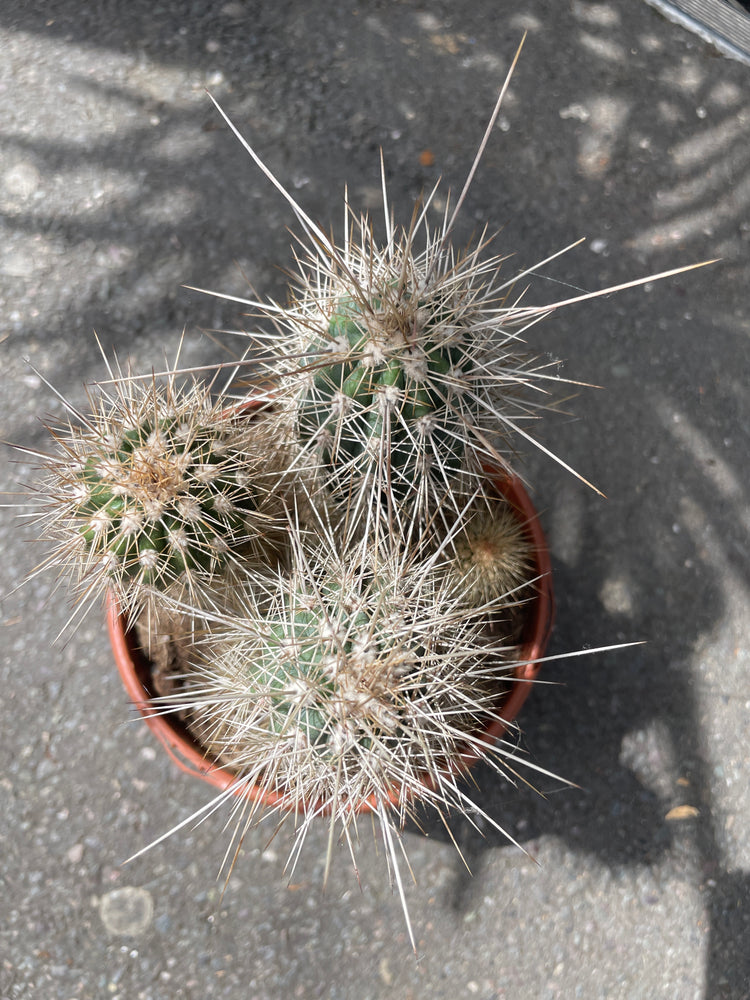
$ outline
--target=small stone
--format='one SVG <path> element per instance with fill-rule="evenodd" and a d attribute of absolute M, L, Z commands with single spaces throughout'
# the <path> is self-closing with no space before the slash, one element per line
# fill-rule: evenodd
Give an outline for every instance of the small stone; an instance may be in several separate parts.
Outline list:
<path fill-rule="evenodd" d="M 607 612 L 613 614 L 633 615 L 634 601 L 628 581 L 623 578 L 611 578 L 603 582 L 599 595 L 600 599 Z"/>
<path fill-rule="evenodd" d="M 587 122 L 591 116 L 590 112 L 583 104 L 575 103 L 559 110 L 559 115 L 563 120 L 570 119 L 574 119 L 583 122 Z"/>
<path fill-rule="evenodd" d="M 135 887 L 124 887 L 103 895 L 99 905 L 101 919 L 108 932 L 117 935 L 141 935 L 151 923 L 154 910 L 152 896 L 146 889 Z"/>
<path fill-rule="evenodd" d="M 27 200 L 37 189 L 41 180 L 39 172 L 31 162 L 21 162 L 5 171 L 2 180 L 6 192 L 22 201 Z"/>
<path fill-rule="evenodd" d="M 393 981 L 393 976 L 391 971 L 389 962 L 387 958 L 382 958 L 379 964 L 379 971 L 382 982 L 387 986 L 391 986 Z"/>
<path fill-rule="evenodd" d="M 77 864 L 82 860 L 84 849 L 84 844 L 79 842 L 68 849 L 66 856 L 69 862 L 73 864 Z"/>
<path fill-rule="evenodd" d="M 694 818 L 699 815 L 699 811 L 696 807 L 689 805 L 682 805 L 671 808 L 667 813 L 665 819 L 670 822 L 684 820 Z"/>

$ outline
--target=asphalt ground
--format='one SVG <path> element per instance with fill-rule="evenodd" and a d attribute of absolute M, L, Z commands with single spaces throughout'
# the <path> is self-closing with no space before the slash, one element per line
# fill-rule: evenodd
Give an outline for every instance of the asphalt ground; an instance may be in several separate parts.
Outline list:
<path fill-rule="evenodd" d="M 455 834 L 473 875 L 436 825 L 403 835 L 418 882 L 406 891 L 421 958 L 411 956 L 397 895 L 389 887 L 382 847 L 363 829 L 359 886 L 343 849 L 325 892 L 321 885 L 327 828 L 313 831 L 291 886 L 281 873 L 288 846 L 264 825 L 249 834 L 226 893 L 217 879 L 226 840 L 220 816 L 184 830 L 127 866 L 125 859 L 209 801 L 209 788 L 177 771 L 130 708 L 112 662 L 100 612 L 92 610 L 72 637 L 54 641 L 70 612 L 62 591 L 44 574 L 15 589 L 42 554 L 12 509 L 0 509 L 3 561 L 0 696 L 0 996 L 4 1000 L 290 998 L 534 998 L 750 998 L 750 783 L 748 779 L 749 413 L 750 72 L 640 2 L 337 3 L 59 2 L 5 2 L 0 9 L 0 380 L 0 438 L 33 448 L 47 446 L 39 415 L 60 415 L 61 404 L 44 379 L 75 403 L 84 400 L 83 383 L 105 375 L 94 329 L 105 350 L 147 368 L 173 356 L 185 327 L 184 361 L 215 361 L 222 350 L 199 330 L 242 324 L 241 308 L 187 291 L 184 284 L 283 298 L 292 213 L 231 136 L 205 94 L 209 89 L 311 216 L 327 228 L 342 223 L 344 185 L 354 206 L 377 207 L 381 147 L 395 213 L 406 220 L 416 197 L 442 175 L 444 191 L 460 189 L 520 36 L 529 33 L 502 112 L 455 232 L 460 245 L 486 223 L 519 271 L 584 236 L 587 241 L 544 268 L 527 295 L 542 302 L 718 256 L 713 266 L 562 310 L 531 331 L 532 348 L 565 361 L 564 375 L 593 385 L 540 427 L 540 439 L 606 493 L 604 500 L 532 448 L 520 460 L 549 535 L 558 601 L 551 654 L 638 639 L 644 646 L 549 665 L 519 719 L 531 758 L 581 787 L 542 782 L 543 796 L 478 771 L 477 801 L 524 846 L 533 861 L 489 828 L 484 839 L 459 821 Z M 29 476 L 29 461 L 3 448 L 2 489 Z"/>

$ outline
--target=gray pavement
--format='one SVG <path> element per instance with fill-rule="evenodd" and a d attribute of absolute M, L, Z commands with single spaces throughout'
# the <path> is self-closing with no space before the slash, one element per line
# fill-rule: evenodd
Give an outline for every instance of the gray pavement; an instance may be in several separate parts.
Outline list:
<path fill-rule="evenodd" d="M 82 382 L 104 374 L 94 337 L 143 368 L 173 354 L 184 326 L 189 362 L 215 360 L 219 349 L 198 329 L 241 324 L 240 309 L 186 291 L 182 283 L 282 296 L 292 215 L 221 123 L 204 91 L 209 88 L 314 219 L 339 226 L 345 182 L 355 206 L 377 203 L 379 146 L 398 214 L 438 177 L 459 189 L 520 36 L 529 32 L 516 77 L 456 232 L 459 244 L 486 221 L 521 268 L 586 235 L 588 242 L 547 267 L 528 294 L 537 301 L 709 258 L 723 259 L 709 268 L 562 311 L 532 331 L 532 347 L 567 361 L 563 374 L 593 384 L 540 431 L 545 442 L 608 494 L 605 501 L 537 453 L 524 460 L 553 550 L 558 612 L 550 653 L 643 638 L 644 647 L 549 666 L 523 712 L 524 742 L 536 761 L 582 786 L 571 790 L 545 782 L 546 798 L 478 772 L 479 801 L 537 860 L 537 865 L 490 830 L 484 840 L 459 823 L 456 832 L 473 878 L 437 826 L 404 834 L 418 883 L 407 892 L 422 959 L 414 963 L 381 849 L 363 828 L 360 890 L 343 850 L 325 893 L 321 884 L 327 830 L 314 831 L 292 886 L 281 875 L 287 844 L 263 826 L 249 835 L 225 896 L 217 879 L 225 842 L 220 816 L 182 832 L 129 865 L 123 860 L 209 800 L 209 788 L 180 774 L 133 715 L 114 669 L 100 615 L 92 612 L 72 637 L 53 643 L 69 611 L 48 576 L 13 590 L 40 555 L 11 510 L 0 510 L 3 573 L 0 687 L 0 998 L 4 1000 L 390 998 L 734 1000 L 750 997 L 750 786 L 748 766 L 750 529 L 749 483 L 750 73 L 640 2 L 609 2 L 318 3 L 5 2 L 0 9 L 0 206 L 3 214 L 0 259 L 0 438 L 35 448 L 46 444 L 38 416 L 61 407 L 25 360 L 73 401 L 83 400 Z M 29 475 L 4 448 L 2 489 Z"/>

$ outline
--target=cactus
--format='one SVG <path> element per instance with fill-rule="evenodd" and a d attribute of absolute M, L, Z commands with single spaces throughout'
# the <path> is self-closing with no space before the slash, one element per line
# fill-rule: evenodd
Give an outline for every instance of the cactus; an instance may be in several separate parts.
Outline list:
<path fill-rule="evenodd" d="M 432 560 L 411 563 L 380 560 L 373 549 L 337 555 L 321 547 L 312 553 L 297 545 L 290 575 L 267 581 L 265 603 L 259 604 L 257 587 L 238 595 L 238 604 L 229 614 L 212 616 L 206 638 L 195 647 L 195 661 L 180 691 L 159 701 L 162 711 L 178 711 L 210 755 L 237 775 L 235 789 L 257 785 L 267 797 L 283 796 L 286 809 L 301 822 L 298 845 L 314 817 L 326 812 L 346 836 L 363 802 L 368 802 L 393 833 L 421 802 L 443 810 L 470 808 L 458 781 L 466 752 L 473 752 L 504 774 L 515 755 L 509 744 L 494 747 L 482 741 L 477 732 L 492 719 L 500 697 L 512 681 L 514 648 L 501 637 L 490 638 L 464 596 L 448 585 Z"/>
<path fill-rule="evenodd" d="M 366 504 L 377 503 L 407 521 L 416 516 L 425 524 L 446 503 L 456 508 L 456 497 L 482 486 L 484 463 L 508 467 L 508 446 L 504 439 L 536 411 L 527 399 L 529 387 L 551 376 L 524 350 L 511 309 L 506 310 L 497 275 L 498 258 L 480 262 L 478 246 L 458 256 L 444 247 L 443 234 L 422 226 L 425 248 L 417 252 L 415 227 L 393 234 L 383 249 L 373 243 L 368 219 L 353 222 L 343 250 L 331 246 L 324 288 L 320 284 L 321 261 L 315 260 L 316 281 L 304 280 L 293 311 L 275 319 L 289 331 L 289 344 L 280 348 L 277 375 L 282 391 L 288 390 L 301 444 L 320 460 L 333 495 L 361 496 Z M 282 368 L 290 354 L 307 358 L 296 378 Z"/>
<path fill-rule="evenodd" d="M 557 306 L 527 307 L 510 298 L 511 289 L 525 274 L 505 278 L 500 272 L 505 256 L 484 256 L 489 242 L 485 235 L 459 253 L 449 242 L 457 211 L 447 208 L 441 225 L 433 229 L 426 218 L 434 191 L 424 205 L 418 204 L 408 227 L 395 227 L 384 195 L 386 241 L 377 243 L 369 216 L 356 216 L 346 203 L 346 229 L 341 246 L 325 235 L 278 182 L 219 107 L 221 114 L 257 163 L 292 206 L 310 241 L 297 256 L 298 269 L 289 305 L 240 299 L 274 324 L 274 335 L 247 331 L 252 353 L 275 388 L 279 402 L 292 412 L 301 446 L 319 462 L 332 494 L 363 506 L 379 506 L 389 517 L 426 524 L 446 505 L 459 509 L 455 498 L 482 488 L 486 463 L 509 470 L 514 439 L 533 440 L 524 428 L 548 400 L 547 387 L 563 381 L 525 347 L 523 332 Z"/>
<path fill-rule="evenodd" d="M 316 367 L 297 407 L 300 439 L 317 447 L 330 473 L 348 485 L 354 475 L 366 479 L 370 472 L 387 468 L 391 493 L 402 504 L 424 476 L 434 475 L 444 482 L 460 473 L 466 440 L 452 431 L 457 419 L 450 408 L 463 391 L 461 380 L 467 377 L 461 366 L 472 361 L 465 356 L 464 334 L 457 314 L 441 325 L 437 317 L 439 311 L 404 291 L 393 289 L 390 302 L 381 294 L 359 307 L 347 297 L 338 303 L 322 339 L 313 339 L 308 350 L 334 357 Z M 472 417 L 476 417 L 476 405 L 470 407 Z"/>
<path fill-rule="evenodd" d="M 534 565 L 529 537 L 517 511 L 505 499 L 490 496 L 471 500 L 457 526 L 444 544 L 442 568 L 448 586 L 461 595 L 466 606 L 477 609 L 484 615 L 486 609 L 505 597 L 508 606 L 529 596 L 525 591 Z"/>
<path fill-rule="evenodd" d="M 41 501 L 42 536 L 57 543 L 47 562 L 64 567 L 73 575 L 81 595 L 90 598 L 111 587 L 124 609 L 132 614 L 165 591 L 195 600 L 217 588 L 216 576 L 239 566 L 238 553 L 248 560 L 272 560 L 279 544 L 280 500 L 276 491 L 286 459 L 281 458 L 285 447 L 276 440 L 279 425 L 229 408 L 227 399 L 213 400 L 208 385 L 195 378 L 179 386 L 171 374 L 165 383 L 118 377 L 113 394 L 102 387 L 90 395 L 91 413 L 84 417 L 70 408 L 67 426 L 51 430 L 59 446 L 56 454 L 43 456 L 41 475 L 33 489 Z"/>

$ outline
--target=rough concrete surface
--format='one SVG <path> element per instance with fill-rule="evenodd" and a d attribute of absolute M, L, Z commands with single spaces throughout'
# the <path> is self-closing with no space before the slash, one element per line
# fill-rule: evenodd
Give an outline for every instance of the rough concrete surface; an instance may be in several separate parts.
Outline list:
<path fill-rule="evenodd" d="M 131 710 L 114 668 L 100 613 L 89 614 L 72 637 L 53 642 L 70 610 L 46 574 L 14 590 L 41 555 L 13 510 L 0 510 L 3 554 L 0 787 L 0 996 L 5 1000 L 383 999 L 750 998 L 750 778 L 748 766 L 750 529 L 749 485 L 750 71 L 633 0 L 415 2 L 100 0 L 5 1 L 0 8 L 0 305 L 0 437 L 30 448 L 47 446 L 38 416 L 62 411 L 45 378 L 74 403 L 83 400 L 82 383 L 105 374 L 93 330 L 107 352 L 159 367 L 187 328 L 186 361 L 215 360 L 222 352 L 200 329 L 242 326 L 241 307 L 186 291 L 183 284 L 283 296 L 293 215 L 224 126 L 204 91 L 211 91 L 313 218 L 340 228 L 345 183 L 354 206 L 378 205 L 380 147 L 398 216 L 442 174 L 444 191 L 460 189 L 519 38 L 528 31 L 522 58 L 455 235 L 459 244 L 486 222 L 519 270 L 584 236 L 588 241 L 545 267 L 526 294 L 539 302 L 720 256 L 711 267 L 560 311 L 529 333 L 533 348 L 566 360 L 564 375 L 592 384 L 539 431 L 544 442 L 608 494 L 605 501 L 538 452 L 523 461 L 552 546 L 558 607 L 550 653 L 629 640 L 648 640 L 629 650 L 548 665 L 520 720 L 533 759 L 581 786 L 574 790 L 543 780 L 544 797 L 478 772 L 479 802 L 539 863 L 488 830 L 484 839 L 459 823 L 455 834 L 474 876 L 436 825 L 404 835 L 418 883 L 407 891 L 421 958 L 414 961 L 380 846 L 362 829 L 360 890 L 343 849 L 326 891 L 321 882 L 327 829 L 314 830 L 291 886 L 281 872 L 289 844 L 263 825 L 249 835 L 225 895 L 217 878 L 226 840 L 220 815 L 182 831 L 130 864 L 123 861 L 209 800 L 210 789 L 178 772 Z M 28 476 L 31 461 L 4 448 L 3 489 Z"/>

